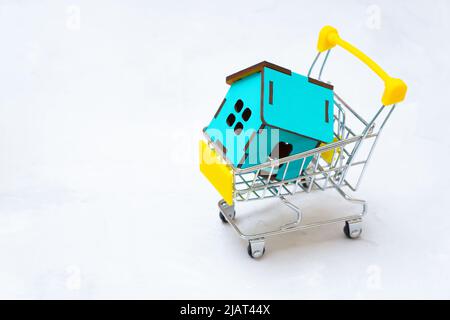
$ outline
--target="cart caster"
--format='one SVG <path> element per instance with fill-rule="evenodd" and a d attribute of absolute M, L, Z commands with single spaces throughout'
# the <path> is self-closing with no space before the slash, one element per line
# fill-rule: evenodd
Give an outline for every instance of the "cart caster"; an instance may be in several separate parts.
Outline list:
<path fill-rule="evenodd" d="M 257 240 L 249 241 L 248 248 L 247 247 L 248 254 L 251 258 L 255 259 L 259 259 L 260 258 L 264 255 L 265 251 L 265 243 L 263 239 L 259 239 L 261 240 Z"/>
<path fill-rule="evenodd" d="M 226 220 L 225 216 L 226 214 L 228 218 L 232 220 L 235 218 L 235 213 L 234 206 L 229 206 L 224 200 L 220 200 L 218 205 L 219 205 L 220 212 L 219 210 L 219 216 L 223 223 L 228 223 L 227 218 Z"/>
<path fill-rule="evenodd" d="M 359 218 L 359 220 L 355 220 L 347 221 L 346 220 L 344 228 L 343 230 L 345 234 L 348 238 L 353 239 L 359 238 L 362 232 L 362 222 Z"/>
<path fill-rule="evenodd" d="M 219 212 L 219 216 L 221 221 L 224 223 L 228 223 L 227 219 L 224 216 L 222 212 Z M 233 211 L 232 215 L 228 216 L 233 220 L 235 216 L 235 211 Z"/>
<path fill-rule="evenodd" d="M 310 181 L 307 180 L 309 179 L 305 179 L 303 180 L 302 180 L 301 184 L 305 190 L 308 190 L 309 188 Z M 304 170 L 301 175 L 302 178 L 305 174 L 306 174 Z"/>

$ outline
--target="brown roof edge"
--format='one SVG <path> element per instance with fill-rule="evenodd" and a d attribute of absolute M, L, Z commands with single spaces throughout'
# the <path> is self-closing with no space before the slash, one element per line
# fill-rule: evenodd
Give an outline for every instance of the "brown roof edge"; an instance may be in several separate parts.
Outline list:
<path fill-rule="evenodd" d="M 323 82 L 319 80 L 311 78 L 312 77 L 308 77 L 308 80 L 309 82 L 325 88 L 332 90 L 334 89 L 333 85 L 326 83 Z"/>
<path fill-rule="evenodd" d="M 291 70 L 282 67 L 271 63 L 266 61 L 263 61 L 259 63 L 247 68 L 230 75 L 226 77 L 226 83 L 230 85 L 235 82 L 241 79 L 258 72 L 261 72 L 263 69 L 265 67 L 290 75 L 292 74 Z"/>

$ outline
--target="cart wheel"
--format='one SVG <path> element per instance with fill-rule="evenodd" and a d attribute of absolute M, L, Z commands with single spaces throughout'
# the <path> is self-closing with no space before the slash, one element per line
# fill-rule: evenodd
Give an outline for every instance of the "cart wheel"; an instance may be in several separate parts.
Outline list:
<path fill-rule="evenodd" d="M 228 223 L 228 222 L 224 216 L 222 212 L 219 212 L 219 216 L 221 221 L 224 223 Z M 235 215 L 235 211 L 233 211 L 233 215 L 229 218 L 234 219 Z"/>
<path fill-rule="evenodd" d="M 258 259 L 262 257 L 264 255 L 265 251 L 265 247 L 264 240 L 259 240 L 255 241 L 250 241 L 248 245 L 247 250 L 249 256 L 254 259 Z"/>
<path fill-rule="evenodd" d="M 302 186 L 307 190 L 309 187 L 309 183 L 307 182 L 302 182 Z"/>
<path fill-rule="evenodd" d="M 305 180 L 304 179 L 302 183 L 301 181 L 301 185 L 307 190 L 309 187 L 309 183 Z M 304 170 L 301 175 L 302 176 L 306 175 L 305 174 Z"/>
<path fill-rule="evenodd" d="M 359 238 L 362 232 L 361 220 L 357 220 L 355 221 L 346 221 L 343 229 L 344 233 L 348 238 L 353 239 Z"/>
<path fill-rule="evenodd" d="M 222 222 L 224 223 L 228 223 L 228 221 L 227 221 L 222 213 L 223 212 L 219 212 L 219 216 Z"/>

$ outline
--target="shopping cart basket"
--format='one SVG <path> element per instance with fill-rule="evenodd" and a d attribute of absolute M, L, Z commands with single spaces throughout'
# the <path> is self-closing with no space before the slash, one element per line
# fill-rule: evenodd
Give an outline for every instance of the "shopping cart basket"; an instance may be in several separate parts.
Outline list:
<path fill-rule="evenodd" d="M 358 238 L 362 231 L 362 217 L 367 213 L 367 202 L 353 197 L 347 192 L 357 190 L 384 126 L 394 110 L 396 104 L 404 100 L 408 86 L 401 80 L 390 77 L 384 70 L 363 53 L 340 37 L 336 29 L 326 25 L 319 33 L 318 52 L 309 70 L 309 77 L 319 65 L 318 80 L 320 80 L 331 49 L 337 45 L 347 50 L 367 65 L 384 81 L 385 87 L 381 106 L 371 120 L 367 121 L 352 108 L 338 95 L 334 92 L 334 142 L 330 143 L 302 153 L 278 159 L 269 158 L 268 162 L 245 168 L 238 168 L 227 161 L 221 149 L 205 134 L 206 141 L 200 141 L 201 158 L 200 169 L 223 197 L 218 204 L 222 221 L 230 224 L 240 237 L 248 242 L 248 254 L 253 258 L 261 258 L 265 252 L 265 239 L 273 236 L 324 225 L 345 222 L 344 233 L 348 238 Z M 235 220 L 236 204 L 242 202 L 266 199 L 268 198 L 278 198 L 295 213 L 295 220 L 276 229 L 265 232 L 249 234 L 242 232 Z M 302 223 L 302 210 L 287 199 L 299 193 L 306 193 L 334 188 L 344 199 L 360 208 L 360 213 L 312 223 Z M 293 162 L 299 160 L 302 164 L 295 178 L 287 179 L 285 177 L 273 179 L 279 167 L 284 166 L 286 173 Z M 368 147 L 362 148 L 363 143 Z"/>

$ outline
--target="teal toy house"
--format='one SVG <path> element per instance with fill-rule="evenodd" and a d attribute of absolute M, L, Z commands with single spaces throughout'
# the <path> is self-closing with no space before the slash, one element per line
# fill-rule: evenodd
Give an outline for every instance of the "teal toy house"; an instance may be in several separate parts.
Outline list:
<path fill-rule="evenodd" d="M 272 159 L 279 159 L 313 149 L 323 143 L 330 143 L 333 139 L 333 121 L 334 93 L 331 85 L 293 72 L 292 71 L 265 61 L 226 77 L 226 81 L 230 86 L 229 90 L 209 125 L 203 130 L 230 164 L 238 168 L 246 168 L 266 162 Z M 293 179 L 299 176 L 301 168 L 306 169 L 312 158 L 307 158 L 303 164 L 301 159 L 290 163 L 288 167 L 281 165 L 273 172 L 271 177 L 278 180 L 285 179 Z"/>

